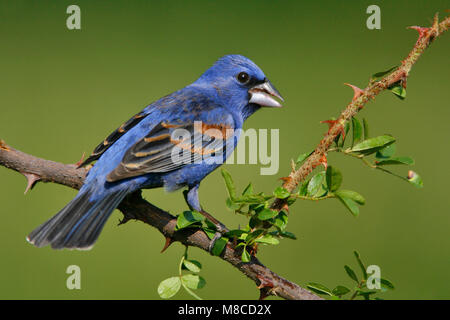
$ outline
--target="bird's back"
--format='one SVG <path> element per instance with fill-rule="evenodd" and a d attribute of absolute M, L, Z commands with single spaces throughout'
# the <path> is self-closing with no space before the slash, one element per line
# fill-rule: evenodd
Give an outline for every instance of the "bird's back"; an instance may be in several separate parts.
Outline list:
<path fill-rule="evenodd" d="M 96 163 L 90 170 L 84 185 L 89 185 L 94 184 L 103 185 L 108 188 L 120 188 L 120 184 L 124 183 L 133 185 L 136 189 L 144 187 L 161 187 L 164 183 L 164 176 L 171 174 L 169 173 L 153 174 L 133 177 L 133 179 L 127 179 L 110 184 L 106 183 L 106 176 L 118 166 L 121 162 L 128 150 L 156 127 L 159 123 L 169 123 L 173 125 L 191 123 L 198 121 L 208 123 L 212 121 L 219 122 L 235 122 L 232 115 L 212 96 L 198 88 L 189 86 L 162 98 L 149 105 L 138 114 L 143 118 L 130 128 L 108 146 L 99 157 Z M 211 171 L 215 168 L 209 166 L 201 169 L 199 173 L 203 176 Z M 180 168 L 180 170 L 187 170 L 190 168 Z"/>

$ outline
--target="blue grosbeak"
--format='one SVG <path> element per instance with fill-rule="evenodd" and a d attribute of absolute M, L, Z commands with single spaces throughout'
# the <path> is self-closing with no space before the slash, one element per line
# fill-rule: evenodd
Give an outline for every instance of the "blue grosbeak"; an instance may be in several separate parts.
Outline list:
<path fill-rule="evenodd" d="M 267 79 L 261 69 L 248 58 L 238 55 L 227 55 L 220 59 L 193 83 L 149 105 L 126 122 L 106 138 L 80 166 L 97 161 L 89 171 L 85 181 L 77 196 L 57 214 L 30 233 L 27 240 L 38 248 L 50 244 L 53 249 L 69 248 L 90 249 L 97 239 L 105 223 L 113 211 L 127 195 L 139 189 L 163 187 L 169 192 L 187 186 L 186 200 L 190 208 L 200 212 L 215 224 L 219 233 L 226 229 L 215 219 L 201 208 L 198 196 L 199 183 L 223 162 L 202 160 L 202 156 L 211 153 L 214 159 L 224 160 L 236 146 L 243 123 L 249 116 L 262 107 L 282 107 L 274 97 L 283 100 L 279 93 Z M 200 156 L 200 161 L 174 161 L 177 148 L 190 155 L 189 160 Z M 198 131 L 209 139 L 200 138 L 200 148 L 191 146 L 198 145 Z M 183 130 L 183 139 L 178 138 L 176 131 Z"/>

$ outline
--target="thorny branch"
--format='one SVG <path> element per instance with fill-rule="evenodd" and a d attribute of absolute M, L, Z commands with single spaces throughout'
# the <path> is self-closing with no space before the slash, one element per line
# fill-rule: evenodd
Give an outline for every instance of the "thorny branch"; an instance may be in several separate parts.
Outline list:
<path fill-rule="evenodd" d="M 393 72 L 378 81 L 373 81 L 363 90 L 351 85 L 354 91 L 354 97 L 341 114 L 337 120 L 327 121 L 330 128 L 317 147 L 299 169 L 293 167 L 292 171 L 288 177 L 284 179 L 283 187 L 291 193 L 318 165 L 326 165 L 327 153 L 332 143 L 344 130 L 345 124 L 365 106 L 369 101 L 394 84 L 401 83 L 406 89 L 406 81 L 413 66 L 426 48 L 439 36 L 450 27 L 450 17 L 445 18 L 440 24 L 436 15 L 432 26 L 428 28 L 414 26 L 409 28 L 419 31 L 419 37 L 411 52 L 402 62 L 400 67 Z M 77 169 L 76 165 L 59 163 L 35 157 L 8 146 L 5 142 L 0 140 L 0 165 L 19 172 L 26 177 L 28 182 L 26 192 L 32 188 L 39 181 L 56 183 L 79 189 L 82 185 L 88 169 L 84 168 Z M 134 193 L 128 197 L 120 204 L 119 209 L 124 215 L 123 223 L 131 219 L 140 220 L 158 229 L 166 239 L 165 250 L 171 243 L 178 241 L 187 246 L 194 246 L 208 251 L 210 240 L 203 231 L 185 229 L 175 232 L 176 217 L 144 200 L 140 193 Z M 260 299 L 270 295 L 275 295 L 287 299 L 320 299 L 318 296 L 279 276 L 263 265 L 256 257 L 252 256 L 250 262 L 246 263 L 242 262 L 240 252 L 234 248 L 232 244 L 228 243 L 220 258 L 225 260 L 255 282 L 260 290 Z M 278 199 L 272 204 L 272 208 L 279 209 L 287 206 L 284 200 Z"/>
<path fill-rule="evenodd" d="M 321 165 L 327 166 L 327 153 L 334 140 L 341 134 L 345 133 L 345 124 L 353 118 L 370 100 L 375 98 L 378 94 L 394 85 L 394 84 L 399 83 L 405 88 L 411 68 L 415 64 L 426 48 L 428 48 L 432 42 L 450 27 L 450 16 L 439 22 L 437 13 L 431 27 L 421 27 L 413 26 L 408 28 L 417 30 L 419 33 L 419 37 L 413 48 L 398 68 L 378 81 L 370 81 L 368 85 L 365 89 L 361 89 L 353 85 L 348 84 L 354 91 L 354 95 L 352 100 L 342 112 L 337 120 L 331 120 L 323 121 L 329 124 L 329 129 L 314 151 L 298 169 L 294 165 L 289 176 L 284 179 L 283 187 L 291 193 L 300 183 L 304 181 L 315 168 Z M 278 199 L 271 204 L 273 209 L 287 208 L 286 200 Z"/>
<path fill-rule="evenodd" d="M 8 146 L 5 142 L 0 140 L 0 164 L 8 168 L 22 173 L 28 180 L 27 190 L 32 188 L 37 181 L 58 183 L 78 190 L 81 186 L 89 169 L 83 168 L 77 169 L 77 165 L 59 163 L 35 157 Z M 208 252 L 210 240 L 202 230 L 196 229 L 183 229 L 179 231 L 175 231 L 177 219 L 167 212 L 151 204 L 142 198 L 139 192 L 129 196 L 120 204 L 119 209 L 124 215 L 123 223 L 131 219 L 139 220 L 154 227 L 160 231 L 166 239 L 164 250 L 172 243 L 177 241 L 187 246 L 195 246 Z M 318 299 L 320 298 L 305 289 L 279 276 L 263 265 L 256 257 L 252 257 L 250 262 L 244 264 L 241 260 L 241 252 L 229 242 L 220 257 L 238 269 L 244 274 L 255 282 L 260 290 L 260 297 L 264 298 L 268 295 L 276 295 L 286 299 Z"/>

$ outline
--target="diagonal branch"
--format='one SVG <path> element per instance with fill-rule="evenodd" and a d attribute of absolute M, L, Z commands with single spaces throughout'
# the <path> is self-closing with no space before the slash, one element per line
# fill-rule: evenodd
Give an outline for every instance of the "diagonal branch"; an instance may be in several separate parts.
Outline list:
<path fill-rule="evenodd" d="M 442 22 L 438 22 L 438 14 L 435 14 L 433 26 L 427 28 L 414 26 L 409 28 L 419 31 L 419 37 L 413 48 L 397 69 L 393 72 L 376 81 L 370 81 L 368 85 L 365 89 L 360 89 L 353 85 L 349 85 L 354 91 L 354 96 L 352 100 L 342 112 L 337 120 L 330 120 L 326 121 L 330 126 L 328 131 L 313 152 L 297 170 L 294 165 L 289 177 L 284 178 L 283 187 L 291 192 L 297 187 L 300 182 L 304 181 L 307 177 L 314 169 L 322 164 L 326 165 L 327 157 L 327 152 L 333 142 L 340 134 L 345 132 L 345 124 L 353 118 L 370 100 L 375 98 L 378 94 L 396 84 L 399 83 L 406 89 L 406 82 L 412 67 L 417 61 L 424 51 L 429 47 L 432 42 L 450 27 L 450 16 L 445 18 Z M 272 209 L 280 209 L 286 206 L 286 200 L 276 199 L 272 204 Z"/>
<path fill-rule="evenodd" d="M 38 181 L 55 183 L 67 186 L 78 190 L 82 185 L 88 169 L 80 168 L 73 164 L 63 164 L 43 159 L 24 153 L 9 146 L 5 142 L 0 140 L 0 165 L 24 174 L 29 179 L 33 179 L 31 185 Z M 131 219 L 139 220 L 159 230 L 167 240 L 165 248 L 176 240 L 187 246 L 195 246 L 208 252 L 210 240 L 204 232 L 198 229 L 185 229 L 175 232 L 176 218 L 167 212 L 151 204 L 142 198 L 140 192 L 128 196 L 120 205 L 119 209 L 124 215 L 123 223 Z M 241 260 L 241 252 L 235 249 L 233 245 L 228 243 L 220 258 L 232 265 L 256 283 L 263 298 L 268 295 L 276 295 L 286 299 L 321 299 L 307 290 L 279 276 L 266 267 L 256 258 L 252 257 L 250 262 L 244 264 Z M 27 188 L 31 187 L 29 183 Z"/>

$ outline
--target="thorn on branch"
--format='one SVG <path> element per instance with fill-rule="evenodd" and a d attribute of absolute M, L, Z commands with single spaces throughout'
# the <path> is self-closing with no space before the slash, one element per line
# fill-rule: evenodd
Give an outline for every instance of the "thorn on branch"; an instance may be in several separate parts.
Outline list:
<path fill-rule="evenodd" d="M 338 121 L 336 120 L 323 120 L 325 121 L 320 121 L 320 123 L 324 123 L 328 124 L 330 130 Z"/>
<path fill-rule="evenodd" d="M 258 251 L 258 245 L 256 242 L 254 245 L 250 247 L 249 252 L 249 254 L 256 257 L 256 255 Z"/>
<path fill-rule="evenodd" d="M 326 170 L 328 166 L 326 154 L 323 154 L 321 158 L 319 160 L 320 164 L 324 166 L 324 167 Z M 344 134 L 345 136 L 345 133 Z"/>
<path fill-rule="evenodd" d="M 296 164 L 292 158 L 291 161 L 291 168 L 294 173 L 296 170 Z"/>
<path fill-rule="evenodd" d="M 166 238 L 164 246 L 160 253 L 166 252 L 164 251 L 174 242 L 172 238 L 167 236 L 166 235 L 165 240 Z"/>
<path fill-rule="evenodd" d="M 281 180 L 286 184 L 290 183 L 290 182 L 292 179 L 292 177 L 288 176 L 289 177 L 284 177 L 278 178 Z"/>
<path fill-rule="evenodd" d="M 361 96 L 364 92 L 363 90 L 353 85 L 348 83 L 344 83 L 344 85 L 346 85 L 352 88 L 354 92 L 354 97 L 353 95 L 352 101 L 354 101 Z"/>
<path fill-rule="evenodd" d="M 262 276 L 258 275 L 256 276 L 260 283 L 257 288 L 260 290 L 260 295 L 259 299 L 262 300 L 266 298 L 268 296 L 272 294 L 273 294 L 273 290 L 274 286 L 273 282 Z"/>
<path fill-rule="evenodd" d="M 412 26 L 411 26 L 407 28 L 410 29 L 412 29 L 418 31 L 419 35 L 419 37 L 417 41 L 416 42 L 416 46 L 419 43 L 422 38 L 428 35 L 428 32 L 432 29 L 428 27 Z"/>
<path fill-rule="evenodd" d="M 257 277 L 260 283 L 257 288 L 259 289 L 266 288 L 273 288 L 274 286 L 273 282 L 262 276 L 258 275 L 255 277 Z"/>
<path fill-rule="evenodd" d="M 435 34 L 430 38 L 430 42 L 434 40 L 435 37 L 439 36 L 439 15 L 437 12 L 434 17 L 432 28 L 433 29 Z"/>
<path fill-rule="evenodd" d="M 289 213 L 289 205 L 286 203 L 284 203 L 283 206 L 282 206 L 280 211 L 287 211 L 285 212 Z"/>
<path fill-rule="evenodd" d="M 427 27 L 413 26 L 407 27 L 409 29 L 413 29 L 419 32 L 419 37 L 422 37 L 426 35 L 431 28 Z"/>
<path fill-rule="evenodd" d="M 328 130 L 327 134 L 329 134 L 330 130 L 336 125 L 337 125 L 338 121 L 336 120 L 323 120 L 325 121 L 320 121 L 320 123 L 324 123 L 328 125 Z"/>
<path fill-rule="evenodd" d="M 389 89 L 392 85 L 393 85 L 399 82 L 402 86 L 405 90 L 406 89 L 407 77 L 408 76 L 406 72 L 403 70 L 401 70 L 390 82 L 388 86 Z"/>
<path fill-rule="evenodd" d="M 26 188 L 24 192 L 24 196 L 28 191 L 32 189 L 37 182 L 41 180 L 41 177 L 33 173 L 20 172 L 25 176 L 25 177 L 27 180 L 27 184 Z"/>
<path fill-rule="evenodd" d="M 119 221 L 118 226 L 122 225 L 126 223 L 131 220 L 131 218 L 125 215 L 124 215 L 123 219 Z"/>
<path fill-rule="evenodd" d="M 406 89 L 407 85 L 407 77 L 405 76 L 401 82 L 402 87 L 405 89 Z"/>
<path fill-rule="evenodd" d="M 10 150 L 8 146 L 5 141 L 0 139 L 0 149 L 7 151 L 11 151 Z"/>
<path fill-rule="evenodd" d="M 83 152 L 83 153 L 80 160 L 76 163 L 75 164 L 76 167 L 79 168 L 83 162 L 85 157 L 85 152 Z"/>
<path fill-rule="evenodd" d="M 272 288 L 267 288 L 265 287 L 260 289 L 260 293 L 259 300 L 263 300 L 272 294 Z"/>
<path fill-rule="evenodd" d="M 339 121 L 337 120 L 324 120 L 326 121 L 321 121 L 321 123 L 325 123 L 328 124 L 329 128 L 329 129 L 327 133 L 328 135 L 335 125 L 340 126 L 338 129 L 340 135 L 341 134 L 343 139 L 345 139 L 345 128 L 343 124 L 339 123 Z"/>

